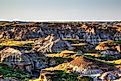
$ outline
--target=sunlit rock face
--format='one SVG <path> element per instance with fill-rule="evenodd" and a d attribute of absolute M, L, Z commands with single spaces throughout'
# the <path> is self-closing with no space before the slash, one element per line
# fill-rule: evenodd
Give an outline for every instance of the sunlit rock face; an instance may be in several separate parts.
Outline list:
<path fill-rule="evenodd" d="M 93 60 L 85 58 L 86 57 L 78 57 L 76 58 L 68 64 L 70 65 L 70 66 L 73 70 L 73 72 L 76 72 L 80 74 L 80 76 L 85 76 L 96 77 L 100 75 L 103 71 L 97 66 L 99 65 L 96 65 L 93 61 Z"/>
<path fill-rule="evenodd" d="M 56 37 L 52 35 L 48 35 L 47 37 L 40 39 L 39 39 L 35 41 L 35 45 L 33 49 L 34 50 L 38 52 L 46 53 L 47 52 L 60 52 L 64 50 L 69 49 L 70 50 L 74 48 L 71 46 L 69 42 L 61 40 L 62 39 L 57 39 Z"/>
<path fill-rule="evenodd" d="M 111 40 L 109 40 L 107 41 L 101 42 L 97 45 L 95 49 L 98 50 L 99 53 L 103 55 L 112 55 L 117 56 L 115 57 L 121 56 L 120 54 L 121 48 L 120 49 L 120 44 L 117 43 Z"/>

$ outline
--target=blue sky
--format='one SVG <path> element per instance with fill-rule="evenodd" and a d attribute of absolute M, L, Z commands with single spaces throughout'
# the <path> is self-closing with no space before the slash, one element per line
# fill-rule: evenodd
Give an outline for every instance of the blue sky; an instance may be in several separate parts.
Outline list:
<path fill-rule="evenodd" d="M 121 20 L 121 0 L 0 0 L 0 20 L 4 19 L 9 20 Z"/>

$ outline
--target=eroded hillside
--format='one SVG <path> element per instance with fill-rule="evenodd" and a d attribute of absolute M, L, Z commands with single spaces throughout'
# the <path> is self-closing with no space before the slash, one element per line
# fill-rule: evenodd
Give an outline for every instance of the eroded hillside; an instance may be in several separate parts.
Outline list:
<path fill-rule="evenodd" d="M 121 77 L 121 43 L 121 23 L 120 21 L 112 22 L 22 22 L 16 21 L 10 22 L 4 21 L 0 21 L 0 80 L 11 81 L 29 81 L 27 80 L 34 81 L 99 81 L 104 80 L 108 81 L 111 80 L 116 81 L 120 81 Z M 4 67 L 8 67 L 12 69 L 9 69 Z M 12 70 L 14 74 L 12 76 Z"/>

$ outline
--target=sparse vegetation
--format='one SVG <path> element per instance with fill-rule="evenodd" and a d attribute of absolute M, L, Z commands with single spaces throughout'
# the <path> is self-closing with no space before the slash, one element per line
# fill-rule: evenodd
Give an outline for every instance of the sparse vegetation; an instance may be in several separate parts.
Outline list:
<path fill-rule="evenodd" d="M 117 40 L 119 41 L 115 41 L 116 43 L 121 44 L 121 40 Z"/>
<path fill-rule="evenodd" d="M 49 60 L 51 64 L 52 60 L 55 61 L 55 65 L 61 64 L 65 62 L 68 62 L 74 59 L 67 57 L 66 58 L 60 57 L 48 57 L 51 59 Z"/>
<path fill-rule="evenodd" d="M 121 59 L 121 56 L 117 57 L 112 55 L 104 55 L 96 54 L 98 55 L 92 54 L 85 54 L 83 55 L 91 58 L 98 59 L 102 60 L 109 61 L 120 59 Z"/>
<path fill-rule="evenodd" d="M 22 81 L 28 81 L 28 80 L 30 77 L 30 75 L 24 72 L 19 70 L 15 70 L 11 67 L 6 66 L 2 64 L 0 64 L 0 75 L 3 75 L 4 78 L 10 77 L 14 77 L 20 79 Z"/>
<path fill-rule="evenodd" d="M 3 46 L 15 46 L 22 47 L 26 47 L 33 46 L 31 45 L 35 42 L 33 41 L 21 41 L 9 40 L 1 40 L 0 43 L 1 48 Z"/>
<path fill-rule="evenodd" d="M 111 66 L 115 66 L 115 64 L 104 60 L 102 60 L 93 56 L 89 55 L 84 55 L 85 57 L 99 62 L 107 64 Z"/>
<path fill-rule="evenodd" d="M 54 71 L 57 76 L 56 78 L 52 77 L 52 81 L 93 81 L 92 78 L 88 77 L 79 77 L 79 74 L 73 73 L 68 73 L 65 71 L 60 70 L 58 71 L 56 70 Z"/>

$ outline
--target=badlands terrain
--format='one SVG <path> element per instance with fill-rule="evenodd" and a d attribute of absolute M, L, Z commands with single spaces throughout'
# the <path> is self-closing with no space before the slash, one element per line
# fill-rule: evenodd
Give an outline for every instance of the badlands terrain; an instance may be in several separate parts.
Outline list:
<path fill-rule="evenodd" d="M 31 22 L 11 21 L 0 21 L 0 81 L 121 81 L 121 21 L 105 22 L 51 22 Z"/>

